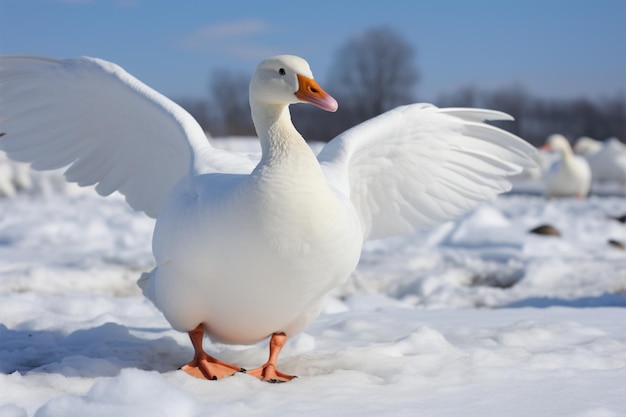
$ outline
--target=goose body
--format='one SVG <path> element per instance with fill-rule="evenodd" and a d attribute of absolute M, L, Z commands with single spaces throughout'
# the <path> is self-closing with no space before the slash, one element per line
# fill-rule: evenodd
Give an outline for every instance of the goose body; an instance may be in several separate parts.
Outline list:
<path fill-rule="evenodd" d="M 574 149 L 576 153 L 584 157 L 589 164 L 591 170 L 593 181 L 604 182 L 617 182 L 622 184 L 626 184 L 626 146 L 616 138 L 609 138 L 603 142 L 587 137 L 581 137 L 576 142 Z"/>
<path fill-rule="evenodd" d="M 13 159 L 30 162 L 35 169 L 54 169 L 67 166 L 66 178 L 81 185 L 94 185 L 102 196 L 117 190 L 124 195 L 130 206 L 157 219 L 153 238 L 154 270 L 144 273 L 138 283 L 175 329 L 189 333 L 195 352 L 194 359 L 182 369 L 194 376 L 215 379 L 240 369 L 211 357 L 202 350 L 202 335 L 227 343 L 253 343 L 271 336 L 269 362 L 249 373 L 262 379 L 288 380 L 292 377 L 276 370 L 276 359 L 286 338 L 301 331 L 317 317 L 326 294 L 346 280 L 356 267 L 364 240 L 423 230 L 456 217 L 510 189 L 507 177 L 533 166 L 534 148 L 514 135 L 482 122 L 488 119 L 508 119 L 509 115 L 485 109 L 441 109 L 424 103 L 400 107 L 365 122 L 336 137 L 316 157 L 290 120 L 289 105 L 306 101 L 327 111 L 335 111 L 338 103 L 317 85 L 306 60 L 283 54 L 261 62 L 250 83 L 250 107 L 262 150 L 258 159 L 215 149 L 206 140 L 200 127 L 186 111 L 113 64 L 96 58 L 63 59 L 17 56 L 0 58 L 1 147 Z"/>
<path fill-rule="evenodd" d="M 298 333 L 318 315 L 324 295 L 345 280 L 355 268 L 359 258 L 362 241 L 361 227 L 349 202 L 327 184 L 313 154 L 305 143 L 299 143 L 289 153 L 303 153 L 280 164 L 258 167 L 249 175 L 206 174 L 188 179 L 176 187 L 157 221 L 154 236 L 154 251 L 157 267 L 150 275 L 150 297 L 176 329 L 187 332 L 199 323 L 211 323 L 210 334 L 216 340 L 238 344 L 256 342 L 279 330 L 289 335 Z M 180 308 L 183 299 L 186 308 Z"/>
<path fill-rule="evenodd" d="M 572 197 L 583 198 L 587 196 L 589 192 L 591 184 L 591 170 L 586 159 L 578 155 L 575 155 L 567 139 L 563 135 L 554 134 L 547 139 L 545 147 L 550 150 L 556 151 L 560 154 L 560 158 L 553 162 L 545 175 L 546 185 L 546 195 L 550 197 Z"/>

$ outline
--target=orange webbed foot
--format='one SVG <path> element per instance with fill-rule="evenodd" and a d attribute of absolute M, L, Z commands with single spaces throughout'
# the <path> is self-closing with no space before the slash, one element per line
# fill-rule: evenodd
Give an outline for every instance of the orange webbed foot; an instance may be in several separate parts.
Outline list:
<path fill-rule="evenodd" d="M 276 365 L 279 353 L 286 342 L 287 338 L 284 333 L 274 333 L 271 338 L 269 343 L 270 353 L 268 361 L 260 367 L 246 372 L 247 374 L 258 378 L 264 381 L 275 383 L 283 382 L 287 382 L 297 377 L 296 376 L 288 375 L 277 370 Z"/>
<path fill-rule="evenodd" d="M 239 367 L 235 365 L 220 361 L 207 354 L 201 354 L 200 357 L 194 359 L 187 364 L 179 368 L 191 376 L 201 379 L 214 380 L 221 379 L 228 376 L 231 376 L 238 372 L 247 372 L 244 368 Z"/>
<path fill-rule="evenodd" d="M 246 374 L 253 376 L 265 381 L 272 383 L 278 383 L 287 382 L 297 377 L 298 376 L 289 375 L 281 372 L 276 369 L 276 367 L 272 364 L 267 363 L 262 366 L 258 368 L 252 370 L 246 371 Z"/>
<path fill-rule="evenodd" d="M 216 380 L 224 377 L 233 375 L 238 372 L 245 372 L 245 369 L 237 366 L 214 358 L 202 350 L 202 340 L 204 335 L 204 331 L 202 325 L 198 325 L 195 329 L 188 333 L 194 348 L 194 359 L 179 369 L 194 377 L 209 380 Z"/>

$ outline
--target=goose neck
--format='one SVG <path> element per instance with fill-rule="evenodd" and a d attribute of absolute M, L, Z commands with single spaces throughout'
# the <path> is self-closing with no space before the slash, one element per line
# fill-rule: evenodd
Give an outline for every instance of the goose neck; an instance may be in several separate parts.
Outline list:
<path fill-rule="evenodd" d="M 284 155 L 287 151 L 293 151 L 293 148 L 308 147 L 300 134 L 292 124 L 288 105 L 271 105 L 265 103 L 261 104 L 251 101 L 251 106 L 252 116 L 256 131 L 259 138 L 262 150 L 262 157 L 264 160 L 271 159 Z"/>
<path fill-rule="evenodd" d="M 562 147 L 561 147 L 559 151 L 561 156 L 562 160 L 569 162 L 570 161 L 574 158 L 574 154 L 570 147 L 569 148 L 564 146 Z"/>

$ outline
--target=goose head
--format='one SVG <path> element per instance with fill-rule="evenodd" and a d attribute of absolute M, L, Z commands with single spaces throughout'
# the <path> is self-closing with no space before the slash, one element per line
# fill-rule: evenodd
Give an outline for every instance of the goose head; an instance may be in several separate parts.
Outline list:
<path fill-rule="evenodd" d="M 558 152 L 564 155 L 572 154 L 572 149 L 570 144 L 568 140 L 563 135 L 557 134 L 553 134 L 548 137 L 545 144 L 542 149 L 550 151 L 550 150 Z"/>
<path fill-rule="evenodd" d="M 300 102 L 310 103 L 324 110 L 332 112 L 336 111 L 338 107 L 337 101 L 320 87 L 314 79 L 308 63 L 302 58 L 291 55 L 279 55 L 267 59 L 260 63 L 251 81 L 249 90 L 251 106 L 259 105 L 270 106 L 286 106 Z"/>
<path fill-rule="evenodd" d="M 592 138 L 583 136 L 578 139 L 575 144 L 574 149 L 575 153 L 582 155 L 586 155 L 588 156 L 598 151 L 602 147 L 602 143 Z"/>

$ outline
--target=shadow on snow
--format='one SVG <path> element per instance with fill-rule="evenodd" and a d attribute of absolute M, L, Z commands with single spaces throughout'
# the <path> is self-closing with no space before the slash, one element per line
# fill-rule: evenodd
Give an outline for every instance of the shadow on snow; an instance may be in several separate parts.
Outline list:
<path fill-rule="evenodd" d="M 135 329 L 113 323 L 107 323 L 97 327 L 75 331 L 67 335 L 59 331 L 35 330 L 14 330 L 0 324 L 0 372 L 7 374 L 15 372 L 24 373 L 34 372 L 57 373 L 70 377 L 116 376 L 124 368 L 135 368 L 165 372 L 176 370 L 193 356 L 192 346 L 181 346 L 173 338 L 166 336 L 153 339 L 135 336 L 132 332 L 148 333 L 161 330 Z"/>

